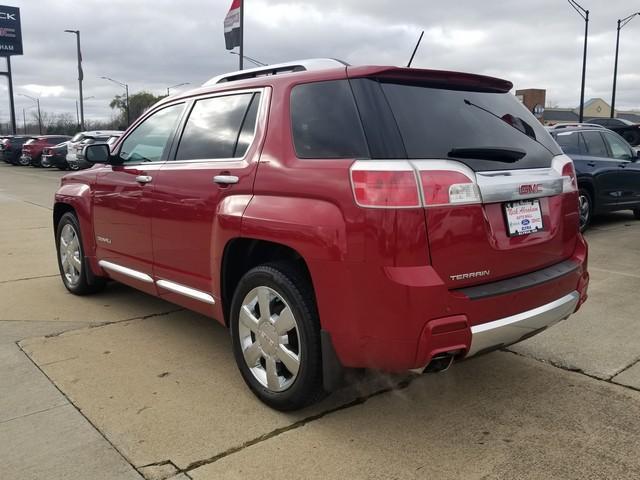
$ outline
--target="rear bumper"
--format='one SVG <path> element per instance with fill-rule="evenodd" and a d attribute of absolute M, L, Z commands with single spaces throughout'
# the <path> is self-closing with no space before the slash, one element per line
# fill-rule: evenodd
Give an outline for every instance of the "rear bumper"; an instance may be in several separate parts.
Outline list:
<path fill-rule="evenodd" d="M 322 264 L 323 275 L 314 277 L 322 328 L 330 333 L 339 362 L 345 367 L 378 369 L 388 371 L 404 371 L 424 368 L 435 356 L 451 354 L 458 358 L 467 357 L 512 344 L 534 335 L 574 313 L 586 299 L 589 280 L 587 269 L 587 245 L 580 236 L 573 256 L 559 264 L 509 280 L 510 288 L 502 281 L 476 288 L 450 290 L 432 267 L 394 267 L 382 269 L 373 265 L 357 264 L 345 271 L 340 264 Z M 315 266 L 311 263 L 311 271 L 316 272 Z"/>
<path fill-rule="evenodd" d="M 566 318 L 576 310 L 581 295 L 576 291 L 574 291 L 554 301 L 533 309 L 514 315 L 497 320 L 477 325 L 471 327 L 471 345 L 467 357 L 513 344 L 532 336 Z"/>

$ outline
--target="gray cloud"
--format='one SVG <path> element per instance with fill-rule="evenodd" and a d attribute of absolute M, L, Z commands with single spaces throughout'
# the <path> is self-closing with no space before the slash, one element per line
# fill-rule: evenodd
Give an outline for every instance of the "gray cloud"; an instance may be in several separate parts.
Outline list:
<path fill-rule="evenodd" d="M 316 56 L 341 58 L 353 64 L 406 64 L 420 30 L 427 32 L 414 62 L 415 67 L 458 70 L 494 75 L 512 80 L 517 88 L 547 88 L 547 98 L 563 106 L 576 106 L 579 100 L 583 22 L 564 0 L 538 0 L 534 2 L 453 0 L 446 2 L 415 0 L 392 2 L 380 0 L 245 0 L 245 53 L 266 63 Z M 237 58 L 224 49 L 222 22 L 231 0 L 65 0 L 24 0 L 12 3 L 21 8 L 25 56 L 13 58 L 15 93 L 40 94 L 43 111 L 76 113 L 77 81 L 74 38 L 63 29 L 80 29 L 82 36 L 85 96 L 96 97 L 86 101 L 86 118 L 103 119 L 112 115 L 107 103 L 123 89 L 97 77 L 105 75 L 129 84 L 131 92 L 147 90 L 160 95 L 167 86 L 187 81 L 197 86 L 218 73 L 237 69 Z M 592 12 L 587 73 L 587 97 L 601 97 L 610 102 L 615 42 L 616 20 L 640 9 L 640 0 L 582 1 Z M 621 35 L 617 106 L 621 108 L 640 108 L 640 58 L 637 47 L 640 30 L 640 17 L 625 27 Z M 16 101 L 17 116 L 21 119 L 23 109 L 33 106 L 30 100 L 17 96 Z M 7 122 L 7 101 L 0 102 L 0 121 Z"/>

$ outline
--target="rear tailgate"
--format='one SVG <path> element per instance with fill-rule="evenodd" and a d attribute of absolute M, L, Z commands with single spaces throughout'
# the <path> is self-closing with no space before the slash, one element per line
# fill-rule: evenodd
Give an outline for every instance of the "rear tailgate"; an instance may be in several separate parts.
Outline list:
<path fill-rule="evenodd" d="M 457 83 L 455 73 L 425 71 L 425 81 L 421 82 L 419 70 L 396 69 L 375 74 L 367 80 L 378 85 L 361 85 L 365 80 L 351 81 L 360 106 L 377 91 L 383 96 L 390 109 L 398 131 L 388 135 L 383 146 L 372 145 L 372 158 L 379 152 L 388 157 L 387 146 L 394 143 L 392 136 L 398 134 L 405 153 L 395 158 L 409 158 L 420 183 L 432 265 L 450 288 L 470 286 L 525 274 L 557 263 L 570 257 L 574 251 L 578 232 L 577 195 L 571 177 L 575 178 L 572 165 L 537 119 L 509 92 L 509 82 L 463 73 Z"/>

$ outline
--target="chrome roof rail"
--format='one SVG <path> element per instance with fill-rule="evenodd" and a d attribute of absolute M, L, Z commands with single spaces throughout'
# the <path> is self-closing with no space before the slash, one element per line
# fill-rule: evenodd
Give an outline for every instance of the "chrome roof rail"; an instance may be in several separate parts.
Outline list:
<path fill-rule="evenodd" d="M 317 58 L 313 59 L 307 59 L 257 67 L 258 68 L 247 69 L 228 73 L 216 76 L 204 83 L 203 86 L 210 86 L 221 83 L 265 76 L 304 71 L 320 70 L 348 66 L 348 64 L 340 60 L 328 58 Z"/>

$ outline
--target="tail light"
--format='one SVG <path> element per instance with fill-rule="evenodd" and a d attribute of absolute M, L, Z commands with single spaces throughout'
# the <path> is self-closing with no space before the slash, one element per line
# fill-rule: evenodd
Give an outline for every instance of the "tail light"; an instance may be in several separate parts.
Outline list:
<path fill-rule="evenodd" d="M 362 161 L 354 163 L 350 172 L 353 191 L 356 203 L 360 206 L 375 208 L 415 208 L 421 206 L 420 196 L 414 169 L 407 161 Z"/>
<path fill-rule="evenodd" d="M 573 162 L 567 155 L 561 155 L 554 157 L 552 167 L 563 176 L 563 193 L 569 193 L 578 191 L 577 176 Z"/>
<path fill-rule="evenodd" d="M 425 206 L 435 206 L 455 204 L 481 203 L 481 199 L 478 187 L 472 178 L 461 172 L 448 170 L 427 170 L 420 171 L 420 175 L 424 197 Z"/>
<path fill-rule="evenodd" d="M 462 166 L 459 170 L 452 170 L 451 162 L 440 163 L 436 160 L 424 163 L 420 161 L 412 162 L 403 160 L 383 161 L 357 161 L 353 164 L 350 174 L 355 200 L 359 206 L 374 208 L 415 208 L 476 203 L 481 203 L 481 196 L 472 172 L 467 173 Z"/>

